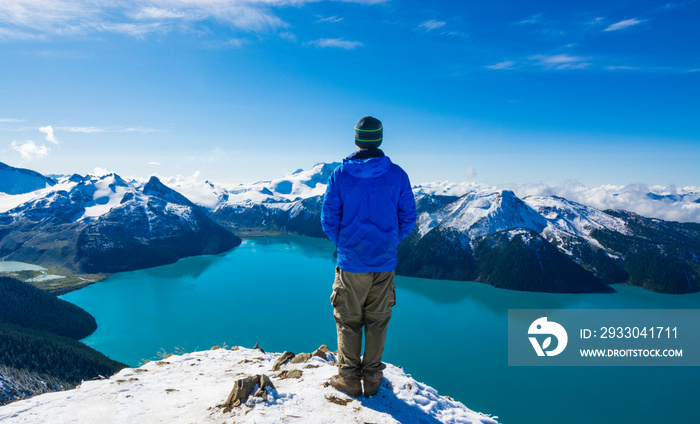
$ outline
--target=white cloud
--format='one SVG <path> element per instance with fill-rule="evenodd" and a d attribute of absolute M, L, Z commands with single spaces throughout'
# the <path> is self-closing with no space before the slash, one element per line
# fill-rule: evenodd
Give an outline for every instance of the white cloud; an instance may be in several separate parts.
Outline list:
<path fill-rule="evenodd" d="M 0 118 L 0 123 L 17 123 L 24 122 L 24 120 L 23 119 L 5 118 Z"/>
<path fill-rule="evenodd" d="M 472 178 L 476 178 L 478 174 L 474 168 L 470 166 L 465 170 L 467 177 Z"/>
<path fill-rule="evenodd" d="M 99 167 L 96 167 L 91 173 L 91 175 L 96 176 L 102 176 L 110 174 L 110 173 L 107 169 Z"/>
<path fill-rule="evenodd" d="M 297 42 L 298 38 L 294 33 L 286 31 L 279 33 L 280 38 L 289 40 L 295 42 Z"/>
<path fill-rule="evenodd" d="M 518 22 L 516 23 L 521 24 L 535 24 L 541 22 L 542 16 L 541 12 L 537 14 L 533 15 L 530 17 L 525 19 Z"/>
<path fill-rule="evenodd" d="M 615 31 L 625 29 L 632 26 L 639 24 L 643 22 L 644 21 L 636 19 L 632 19 L 624 20 L 613 24 L 607 27 L 604 31 L 604 32 L 611 31 Z"/>
<path fill-rule="evenodd" d="M 177 28 L 176 24 L 187 26 L 199 21 L 208 20 L 217 21 L 234 28 L 255 32 L 273 30 L 286 27 L 289 25 L 274 14 L 273 9 L 281 6 L 307 3 L 315 0 L 245 0 L 233 1 L 211 0 L 157 0 L 145 5 L 134 2 L 115 2 L 111 0 L 93 0 L 89 2 L 81 0 L 3 0 L 0 4 L 0 23 L 4 24 L 0 30 L 0 37 L 25 39 L 40 38 L 48 35 L 87 34 L 103 32 L 115 32 L 141 37 L 153 32 L 167 32 Z"/>
<path fill-rule="evenodd" d="M 591 65 L 590 58 L 578 56 L 573 56 L 566 54 L 561 54 L 557 55 L 538 55 L 530 56 L 529 59 L 533 61 L 538 65 L 542 66 L 548 69 L 560 70 L 569 69 L 584 69 Z"/>
<path fill-rule="evenodd" d="M 218 41 L 219 42 L 215 42 L 208 44 L 212 47 L 217 48 L 239 48 L 246 44 L 248 40 L 237 38 L 230 38 L 230 39 Z"/>
<path fill-rule="evenodd" d="M 347 50 L 354 49 L 359 47 L 363 47 L 363 43 L 356 41 L 349 41 L 339 38 L 333 39 L 321 39 L 308 42 L 303 45 L 311 45 L 319 47 L 327 47 L 347 49 Z"/>
<path fill-rule="evenodd" d="M 168 186 L 173 187 L 191 186 L 197 184 L 200 188 L 204 189 L 206 184 L 205 182 L 200 181 L 201 173 L 199 170 L 195 170 L 192 176 L 184 176 L 179 174 L 172 176 L 163 176 L 156 174 L 155 175 L 160 179 L 162 183 Z"/>
<path fill-rule="evenodd" d="M 490 66 L 486 66 L 486 68 L 494 70 L 500 70 L 511 69 L 515 66 L 516 62 L 508 60 Z"/>
<path fill-rule="evenodd" d="M 168 9 L 150 6 L 142 7 L 142 8 L 132 15 L 136 19 L 143 20 L 147 20 L 151 19 L 155 20 L 164 19 L 202 19 L 206 15 L 189 12 L 189 13 L 180 10 Z"/>
<path fill-rule="evenodd" d="M 147 163 L 150 165 L 158 166 L 162 165 L 158 162 L 152 161 Z"/>
<path fill-rule="evenodd" d="M 595 26 L 603 24 L 605 20 L 605 18 L 601 17 L 596 17 L 587 23 L 590 25 Z"/>
<path fill-rule="evenodd" d="M 31 41 L 44 40 L 46 37 L 42 34 L 35 34 L 24 31 L 13 29 L 4 28 L 0 27 L 0 39 L 7 39 L 18 40 Z"/>
<path fill-rule="evenodd" d="M 144 38 L 146 35 L 157 32 L 167 32 L 171 29 L 160 22 L 144 23 L 116 23 L 102 22 L 97 28 L 103 31 L 126 34 L 136 38 Z"/>
<path fill-rule="evenodd" d="M 96 133 L 105 132 L 105 129 L 96 127 L 56 127 L 59 129 L 63 131 L 71 132 L 84 133 Z"/>
<path fill-rule="evenodd" d="M 335 16 L 332 16 L 328 17 L 319 17 L 319 19 L 315 22 L 318 23 L 337 23 L 342 21 L 344 19 L 341 17 Z"/>
<path fill-rule="evenodd" d="M 149 1 L 79 0 L 1 0 L 0 5 L 0 39 L 42 40 L 52 36 L 75 35 L 88 36 L 105 32 L 118 33 L 143 38 L 152 33 L 164 34 L 176 30 L 188 31 L 201 30 L 197 26 L 206 25 L 205 21 L 215 21 L 231 28 L 252 32 L 276 31 L 290 26 L 276 14 L 276 9 L 287 6 L 300 6 L 325 0 L 153 0 Z M 390 0 L 339 0 L 346 3 L 357 3 L 371 5 L 385 3 Z M 341 18 L 333 16 L 327 22 L 338 22 Z"/>
<path fill-rule="evenodd" d="M 462 196 L 466 192 L 483 190 L 492 191 L 505 189 L 512 190 L 520 199 L 530 196 L 558 196 L 575 202 L 602 210 L 626 210 L 650 218 L 655 218 L 671 221 L 700 223 L 700 186 L 677 187 L 673 186 L 650 186 L 645 184 L 586 186 L 574 180 L 570 180 L 558 185 L 550 185 L 542 183 L 532 183 L 516 185 L 509 184 L 497 186 L 493 186 L 471 182 L 458 184 L 449 182 L 433 183 L 428 185 L 442 188 L 436 192 Z"/>
<path fill-rule="evenodd" d="M 27 140 L 21 143 L 13 141 L 10 146 L 11 148 L 19 153 L 23 159 L 30 160 L 46 156 L 51 150 L 45 145 L 37 145 L 33 140 Z"/>
<path fill-rule="evenodd" d="M 510 188 L 521 198 L 530 195 L 555 195 L 602 210 L 611 209 L 620 209 L 630 211 L 646 217 L 658 218 L 671 221 L 690 222 L 700 222 L 700 203 L 695 203 L 700 197 L 700 187 L 683 187 L 650 186 L 643 184 L 633 184 L 624 186 L 612 185 L 604 185 L 596 187 L 587 187 L 575 181 L 568 181 L 559 186 L 551 186 L 543 184 L 526 184 Z"/>
<path fill-rule="evenodd" d="M 429 32 L 433 30 L 438 29 L 446 25 L 446 23 L 441 21 L 437 21 L 433 19 L 428 21 L 424 22 L 419 25 L 418 26 L 419 29 L 422 29 Z"/>
<path fill-rule="evenodd" d="M 45 139 L 46 137 L 46 140 L 54 144 L 58 144 L 58 142 L 54 134 L 54 130 L 52 126 L 45 126 L 39 128 L 39 131 L 46 134 Z"/>
<path fill-rule="evenodd" d="M 614 66 L 610 65 L 612 66 L 606 66 L 605 69 L 613 71 L 626 70 L 637 70 L 641 69 L 639 67 L 627 66 L 622 66 L 620 65 Z"/>

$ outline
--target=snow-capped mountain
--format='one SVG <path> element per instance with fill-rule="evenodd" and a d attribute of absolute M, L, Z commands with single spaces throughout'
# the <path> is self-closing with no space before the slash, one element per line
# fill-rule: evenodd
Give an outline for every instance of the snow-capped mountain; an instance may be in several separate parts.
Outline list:
<path fill-rule="evenodd" d="M 417 217 L 417 224 L 421 237 L 440 224 L 442 228 L 464 233 L 471 239 L 501 231 L 513 228 L 528 228 L 540 233 L 546 226 L 546 220 L 539 214 L 517 197 L 512 191 L 505 190 L 498 192 L 470 192 L 432 213 L 424 212 Z"/>
<path fill-rule="evenodd" d="M 286 177 L 246 184 L 226 185 L 215 184 L 208 181 L 204 182 L 175 180 L 164 180 L 167 185 L 181 193 L 196 203 L 213 211 L 219 208 L 247 206 L 264 203 L 271 204 L 283 204 L 324 194 L 329 176 L 340 163 L 320 163 L 308 170 L 298 170 Z"/>
<path fill-rule="evenodd" d="M 576 292 L 609 290 L 605 283 L 629 283 L 657 291 L 679 293 L 697 290 L 700 279 L 700 224 L 678 223 L 645 218 L 625 211 L 603 211 L 554 196 L 530 196 L 520 201 L 510 190 L 493 192 L 472 192 L 458 198 L 427 195 L 431 202 L 419 197 L 419 215 L 417 229 L 401 246 L 398 272 L 424 277 L 478 280 L 501 287 L 523 290 Z M 429 208 L 421 210 L 426 203 Z"/>
<path fill-rule="evenodd" d="M 385 423 L 422 423 L 497 424 L 497 418 L 474 412 L 461 403 L 440 395 L 435 389 L 416 381 L 398 367 L 388 364 L 378 394 L 370 398 L 351 398 L 331 387 L 327 382 L 337 371 L 334 353 L 302 353 L 283 363 L 278 362 L 282 354 L 264 352 L 258 349 L 236 348 L 229 350 L 218 348 L 212 350 L 167 357 L 159 361 L 150 362 L 136 369 L 126 368 L 108 379 L 85 382 L 74 390 L 41 395 L 0 407 L 0 421 L 7 424 L 37 424 L 62 423 L 84 424 L 103 423 L 148 423 L 165 422 L 174 424 L 247 422 L 252 423 Z M 242 397 L 240 405 L 226 405 L 235 382 L 265 375 L 266 385 L 250 385 L 250 393 L 244 392 L 244 385 L 236 392 Z"/>
<path fill-rule="evenodd" d="M 203 210 L 182 195 L 167 187 L 153 176 L 147 183 L 128 183 L 115 174 L 100 176 L 78 176 L 64 177 L 51 186 L 23 194 L 3 196 L 0 214 L 0 258 L 56 267 L 79 273 L 107 273 L 142 268 L 175 262 L 179 258 L 192 255 L 223 252 L 239 244 L 240 239 L 211 220 Z"/>
<path fill-rule="evenodd" d="M 50 186 L 56 185 L 56 181 L 31 170 L 12 167 L 0 162 L 0 194 L 16 195 L 30 192 Z"/>
<path fill-rule="evenodd" d="M 496 189 L 473 183 L 436 182 L 414 186 L 418 214 L 416 230 L 399 248 L 400 262 L 397 270 L 400 274 L 430 278 L 483 281 L 500 287 L 523 290 L 567 292 L 610 291 L 608 283 L 628 283 L 663 292 L 685 292 L 697 290 L 700 279 L 700 233 L 698 224 L 665 222 L 619 211 L 604 211 L 556 196 L 528 196 L 521 199 L 513 191 Z M 221 224 L 244 233 L 290 232 L 315 237 L 325 237 L 320 227 L 320 210 L 328 176 L 337 165 L 320 163 L 307 171 L 298 171 L 284 178 L 227 188 L 208 183 L 217 200 L 206 205 L 212 218 Z M 636 258 L 650 256 L 668 264 L 649 268 L 638 265 Z M 177 187 L 185 193 L 189 187 Z M 665 223 L 662 228 L 654 222 Z"/>
<path fill-rule="evenodd" d="M 326 189 L 329 176 L 340 163 L 320 163 L 308 170 L 298 170 L 286 177 L 247 184 L 224 186 L 211 183 L 170 181 L 169 186 L 192 199 L 198 199 L 198 204 L 206 208 L 210 216 L 217 222 L 238 233 L 248 234 L 252 233 L 291 232 L 316 237 L 324 237 L 320 224 L 320 211 L 323 195 Z"/>
<path fill-rule="evenodd" d="M 569 292 L 609 291 L 608 283 L 627 283 L 662 292 L 681 293 L 697 290 L 700 285 L 700 224 L 664 221 L 617 210 L 604 211 L 556 196 L 527 196 L 520 198 L 512 190 L 499 190 L 476 184 L 439 183 L 419 184 L 414 187 L 418 216 L 415 232 L 399 245 L 399 274 L 429 278 L 481 281 L 501 287 L 522 290 Z M 235 238 L 212 221 L 239 234 L 293 233 L 315 237 L 325 237 L 319 221 L 327 179 L 338 163 L 319 163 L 307 171 L 299 170 L 286 177 L 253 183 L 226 186 L 213 183 L 167 181 L 171 190 L 154 177 L 148 183 L 126 182 L 117 176 L 64 177 L 37 190 L 13 195 L 0 193 L 0 257 L 94 272 L 111 272 L 171 262 L 182 256 L 223 250 L 236 244 Z M 129 250 L 143 253 L 123 258 Z M 69 247 L 58 248 L 57 239 Z M 659 201 L 674 202 L 671 197 Z"/>

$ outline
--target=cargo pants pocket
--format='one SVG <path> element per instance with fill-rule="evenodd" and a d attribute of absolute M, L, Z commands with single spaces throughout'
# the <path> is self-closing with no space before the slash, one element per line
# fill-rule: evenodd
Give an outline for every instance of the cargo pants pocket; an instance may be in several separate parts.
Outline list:
<path fill-rule="evenodd" d="M 331 304 L 334 308 L 337 307 L 344 291 L 344 288 L 340 280 L 339 272 L 337 267 L 336 269 L 335 279 L 332 288 L 332 293 L 330 299 Z"/>

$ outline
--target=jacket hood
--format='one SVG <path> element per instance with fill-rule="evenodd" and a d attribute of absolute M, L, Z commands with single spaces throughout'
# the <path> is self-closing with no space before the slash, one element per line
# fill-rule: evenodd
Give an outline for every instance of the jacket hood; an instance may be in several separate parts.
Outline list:
<path fill-rule="evenodd" d="M 342 169 L 357 178 L 375 178 L 382 175 L 388 171 L 392 164 L 391 160 L 386 156 L 379 157 L 376 157 L 365 159 L 347 158 L 343 160 Z"/>

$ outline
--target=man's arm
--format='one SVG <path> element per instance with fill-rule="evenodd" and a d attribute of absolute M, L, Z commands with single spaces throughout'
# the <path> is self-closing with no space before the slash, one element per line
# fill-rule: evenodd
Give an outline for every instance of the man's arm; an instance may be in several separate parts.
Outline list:
<path fill-rule="evenodd" d="M 399 241 L 403 240 L 406 237 L 412 232 L 416 222 L 416 210 L 414 194 L 413 194 L 408 176 L 405 174 L 405 180 L 401 190 L 398 205 L 399 231 Z"/>
<path fill-rule="evenodd" d="M 322 229 L 333 243 L 337 246 L 338 242 L 340 228 L 340 224 L 342 217 L 342 200 L 341 200 L 336 181 L 336 173 L 334 172 L 329 179 L 327 189 L 324 197 L 324 201 L 322 207 L 321 221 Z"/>

